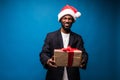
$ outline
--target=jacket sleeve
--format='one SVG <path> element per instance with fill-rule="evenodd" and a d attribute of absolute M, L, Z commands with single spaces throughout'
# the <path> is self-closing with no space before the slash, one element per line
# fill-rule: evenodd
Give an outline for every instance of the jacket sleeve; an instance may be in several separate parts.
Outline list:
<path fill-rule="evenodd" d="M 41 51 L 39 55 L 40 59 L 41 64 L 42 62 L 43 67 L 47 69 L 48 66 L 47 65 L 48 58 L 49 60 L 51 56 L 50 55 L 51 52 L 50 47 L 50 38 L 48 34 L 47 35 L 44 41 L 44 44 Z"/>
<path fill-rule="evenodd" d="M 84 43 L 82 38 L 81 35 L 78 39 L 77 48 L 81 50 L 82 52 L 82 62 L 81 60 L 82 63 L 81 64 L 83 65 L 82 69 L 86 69 L 87 67 L 88 58 L 88 54 L 85 49 L 84 47 Z"/>

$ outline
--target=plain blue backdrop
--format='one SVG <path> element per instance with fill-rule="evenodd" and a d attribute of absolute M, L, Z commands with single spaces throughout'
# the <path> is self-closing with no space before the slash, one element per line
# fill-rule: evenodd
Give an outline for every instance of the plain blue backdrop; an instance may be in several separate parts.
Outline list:
<path fill-rule="evenodd" d="M 119 4 L 118 0 L 65 0 L 0 0 L 0 80 L 45 80 L 45 75 L 46 71 L 41 64 L 39 60 L 39 53 L 41 50 L 44 40 L 45 37 L 47 33 L 58 29 L 60 28 L 60 24 L 57 19 L 57 16 L 61 9 L 61 8 L 67 4 L 71 5 L 77 8 L 82 14 L 80 18 L 75 21 L 77 22 L 73 24 L 72 30 L 82 36 L 85 44 L 85 47 L 88 53 L 89 57 L 88 66 L 86 70 L 80 70 L 81 72 L 81 79 L 84 80 L 120 80 L 120 50 L 119 52 L 120 46 L 120 13 Z"/>

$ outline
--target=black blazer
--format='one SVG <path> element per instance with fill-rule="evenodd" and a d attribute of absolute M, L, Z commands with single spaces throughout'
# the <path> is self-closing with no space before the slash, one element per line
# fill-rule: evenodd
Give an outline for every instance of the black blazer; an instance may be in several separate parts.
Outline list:
<path fill-rule="evenodd" d="M 47 34 L 42 50 L 42 52 L 41 50 L 39 57 L 40 55 L 40 60 L 42 64 L 47 70 L 46 80 L 62 80 L 63 76 L 64 67 L 59 67 L 55 68 L 47 66 L 47 60 L 53 56 L 54 49 L 59 49 L 63 48 L 63 42 L 60 30 L 56 30 L 58 31 L 52 32 Z M 84 63 L 87 64 L 88 56 L 88 55 L 85 50 L 83 41 L 81 36 L 71 31 L 70 34 L 69 46 L 73 47 L 71 48 L 76 48 L 82 50 L 83 53 L 82 58 L 84 61 Z M 71 80 L 80 80 L 80 76 L 79 69 L 78 67 L 67 67 L 68 79 Z M 84 68 L 82 69 L 86 69 L 86 65 L 82 67 Z"/>

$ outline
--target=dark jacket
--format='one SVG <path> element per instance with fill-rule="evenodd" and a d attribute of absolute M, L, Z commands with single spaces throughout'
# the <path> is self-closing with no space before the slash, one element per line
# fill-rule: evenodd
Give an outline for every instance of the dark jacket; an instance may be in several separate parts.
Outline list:
<path fill-rule="evenodd" d="M 60 30 L 56 30 L 58 31 L 52 32 L 47 34 L 44 45 L 43 46 L 42 51 L 40 53 L 40 60 L 42 64 L 47 70 L 46 80 L 62 80 L 63 77 L 64 67 L 59 67 L 55 68 L 47 66 L 47 60 L 53 56 L 54 49 L 59 49 L 63 48 L 63 43 L 62 36 Z M 87 64 L 88 56 L 85 50 L 83 41 L 81 36 L 71 31 L 70 34 L 69 46 L 71 46 L 73 48 L 78 48 L 76 49 L 82 50 L 83 53 L 82 58 L 83 60 L 84 58 L 84 63 Z M 79 67 L 67 67 L 68 79 L 71 80 L 80 80 L 80 78 Z M 83 65 L 83 69 L 86 69 L 86 64 L 84 67 Z"/>

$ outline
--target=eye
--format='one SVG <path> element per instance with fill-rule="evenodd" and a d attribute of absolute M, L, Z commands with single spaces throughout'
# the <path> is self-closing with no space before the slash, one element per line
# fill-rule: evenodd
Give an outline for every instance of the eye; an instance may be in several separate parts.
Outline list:
<path fill-rule="evenodd" d="M 72 20 L 72 18 L 69 18 L 69 20 Z"/>

